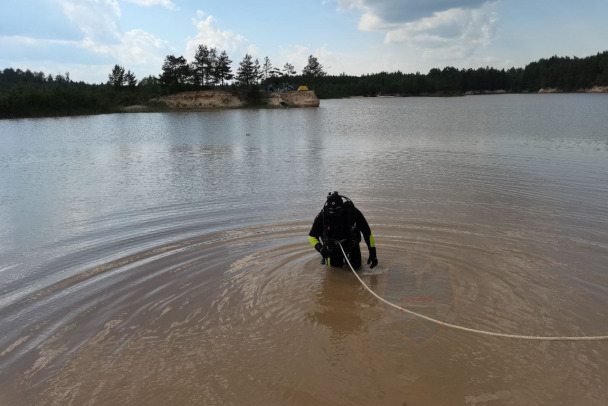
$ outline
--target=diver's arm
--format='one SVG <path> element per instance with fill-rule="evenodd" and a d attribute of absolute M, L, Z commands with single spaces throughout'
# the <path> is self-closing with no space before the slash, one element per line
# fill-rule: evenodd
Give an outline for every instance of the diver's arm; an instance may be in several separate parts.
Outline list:
<path fill-rule="evenodd" d="M 320 238 L 323 232 L 323 215 L 321 211 L 315 218 L 311 229 L 309 233 L 309 241 L 313 247 L 319 251 L 320 247 L 318 248 L 317 244 L 321 245 L 319 238 Z"/>
<path fill-rule="evenodd" d="M 361 212 L 357 208 L 357 223 L 360 230 L 363 235 L 365 241 L 369 251 L 369 257 L 366 263 L 370 264 L 370 268 L 374 268 L 378 263 L 376 250 L 375 243 L 375 239 L 367 222 L 367 221 Z"/>
<path fill-rule="evenodd" d="M 370 248 L 375 248 L 375 240 L 369 225 L 367 221 L 361 212 L 356 208 L 356 219 L 358 227 L 362 234 L 366 244 Z"/>

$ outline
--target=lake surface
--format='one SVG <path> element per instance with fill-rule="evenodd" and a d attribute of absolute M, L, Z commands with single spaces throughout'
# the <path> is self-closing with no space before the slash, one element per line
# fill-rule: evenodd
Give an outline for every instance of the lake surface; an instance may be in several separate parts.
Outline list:
<path fill-rule="evenodd" d="M 538 342 L 489 337 L 439 327 L 386 306 L 366 292 L 348 269 L 325 269 L 306 235 L 328 192 L 335 190 L 351 198 L 366 216 L 376 238 L 379 267 L 361 269 L 361 277 L 381 298 L 448 323 L 501 333 L 550 336 L 608 335 L 608 95 L 563 95 L 506 95 L 453 98 L 389 98 L 324 100 L 318 109 L 254 110 L 134 114 L 0 121 L 0 405 L 193 405 L 314 405 L 607 405 L 608 342 Z"/>

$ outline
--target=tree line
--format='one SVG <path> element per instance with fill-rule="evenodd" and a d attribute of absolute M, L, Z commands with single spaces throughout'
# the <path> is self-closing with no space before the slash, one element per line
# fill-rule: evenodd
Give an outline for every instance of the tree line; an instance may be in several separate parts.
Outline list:
<path fill-rule="evenodd" d="M 153 98 L 183 91 L 223 88 L 250 98 L 259 96 L 258 90 L 263 83 L 279 77 L 294 83 L 300 82 L 293 65 L 287 61 L 281 70 L 273 66 L 269 58 L 265 56 L 263 64 L 249 54 L 244 56 L 236 72 L 232 72 L 232 62 L 225 51 L 219 51 L 215 48 L 199 45 L 193 61 L 189 63 L 183 56 L 167 55 L 161 68 L 162 72 L 159 76 L 152 75 L 138 80 L 133 72 L 116 64 L 108 75 L 108 82 L 101 84 L 90 84 L 72 81 L 68 73 L 55 75 L 10 68 L 0 71 L 0 118 L 109 113 L 119 111 L 125 106 L 137 104 L 144 104 Z M 325 75 L 322 66 L 314 56 L 310 54 L 308 65 L 302 70 L 302 75 L 308 77 L 321 77 Z"/>
<path fill-rule="evenodd" d="M 232 62 L 225 51 L 219 52 L 216 48 L 199 45 L 192 62 L 188 63 L 183 56 L 177 57 L 171 54 L 166 57 L 162 66 L 162 73 L 156 81 L 171 93 L 179 91 L 197 89 L 218 86 L 224 87 L 227 82 L 234 80 L 233 85 L 242 88 L 256 87 L 277 78 L 291 78 L 296 76 L 296 72 L 292 63 L 286 62 L 282 69 L 275 67 L 266 55 L 262 65 L 258 58 L 254 59 L 248 52 L 239 63 L 237 70 L 234 74 L 231 66 Z M 316 57 L 310 55 L 307 64 L 302 71 L 302 76 L 313 77 L 322 77 L 326 74 Z M 148 77 L 152 81 L 156 78 Z"/>
<path fill-rule="evenodd" d="M 267 56 L 262 63 L 247 53 L 238 65 L 236 72 L 232 72 L 232 62 L 225 51 L 219 51 L 215 48 L 199 45 L 192 62 L 188 62 L 183 56 L 168 55 L 165 59 L 159 76 L 151 75 L 140 80 L 130 71 L 117 64 L 108 75 L 108 82 L 101 84 L 90 84 L 72 81 L 69 74 L 47 75 L 41 72 L 8 68 L 0 72 L 0 118 L 103 113 L 118 111 L 123 106 L 145 103 L 152 98 L 182 91 L 221 88 L 253 97 L 259 96 L 261 89 L 293 89 L 303 84 L 314 90 L 320 99 L 359 96 L 398 95 L 460 95 L 470 92 L 537 92 L 542 88 L 557 88 L 569 93 L 596 86 L 608 86 L 608 51 L 584 58 L 555 56 L 530 63 L 523 68 L 499 69 L 488 67 L 475 69 L 433 68 L 426 74 L 419 73 L 383 72 L 358 76 L 346 75 L 328 75 L 317 58 L 311 55 L 301 74 L 297 74 L 292 64 L 288 62 L 280 69 L 274 66 Z"/>
<path fill-rule="evenodd" d="M 555 56 L 530 63 L 523 68 L 498 69 L 490 67 L 474 69 L 457 69 L 449 66 L 442 69 L 433 68 L 426 74 L 417 73 L 385 72 L 359 76 L 345 75 L 318 77 L 311 80 L 311 84 L 319 98 L 334 98 L 358 96 L 399 95 L 405 96 L 436 95 L 463 95 L 467 93 L 503 92 L 512 93 L 535 93 L 544 88 L 554 88 L 566 92 L 577 92 L 597 86 L 608 86 L 608 50 L 595 55 L 583 58 L 559 57 Z"/>

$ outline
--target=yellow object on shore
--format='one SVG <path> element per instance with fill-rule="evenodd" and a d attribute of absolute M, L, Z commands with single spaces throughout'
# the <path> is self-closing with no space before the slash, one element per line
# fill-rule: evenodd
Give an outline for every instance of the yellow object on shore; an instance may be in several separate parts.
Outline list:
<path fill-rule="evenodd" d="M 299 86 L 297 90 L 300 91 L 307 91 L 309 90 L 307 86 L 303 85 L 301 86 Z"/>

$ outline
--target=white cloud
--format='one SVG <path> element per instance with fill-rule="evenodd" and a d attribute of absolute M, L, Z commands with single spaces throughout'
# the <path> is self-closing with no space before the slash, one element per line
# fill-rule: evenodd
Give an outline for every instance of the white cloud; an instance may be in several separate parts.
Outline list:
<path fill-rule="evenodd" d="M 241 52 L 257 51 L 257 47 L 247 44 L 247 39 L 240 34 L 236 34 L 231 31 L 223 31 L 216 27 L 216 23 L 214 17 L 210 15 L 205 16 L 205 13 L 199 10 L 197 14 L 198 19 L 192 20 L 198 31 L 195 37 L 188 40 L 186 47 L 185 57 L 192 60 L 199 45 L 205 45 L 209 47 L 216 47 L 219 51 L 226 50 L 228 53 L 240 50 Z"/>
<path fill-rule="evenodd" d="M 280 57 L 283 62 L 284 60 L 282 67 L 287 62 L 293 65 L 295 70 L 300 73 L 302 69 L 306 66 L 308 57 L 312 53 L 309 48 L 301 45 L 297 45 L 287 48 L 281 48 L 279 52 Z"/>
<path fill-rule="evenodd" d="M 122 34 L 118 43 L 106 44 L 88 38 L 78 41 L 43 39 L 22 36 L 0 37 L 0 49 L 19 49 L 19 54 L 3 55 L 10 60 L 21 60 L 10 64 L 18 66 L 27 60 L 29 69 L 47 71 L 47 68 L 37 68 L 37 66 L 52 66 L 52 72 L 70 72 L 74 80 L 92 79 L 96 82 L 104 81 L 113 65 L 117 64 L 145 76 L 159 73 L 165 55 L 169 52 L 167 42 L 159 39 L 148 33 L 140 30 L 133 30 Z M 58 55 L 65 55 L 61 62 L 51 62 Z M 79 51 L 74 54 L 73 50 L 79 48 L 90 52 Z M 84 67 L 87 62 L 91 68 L 88 72 Z M 106 71 L 100 76 L 96 71 Z M 36 55 L 36 58 L 32 60 L 30 55 Z"/>
<path fill-rule="evenodd" d="M 339 9 L 358 9 L 367 14 L 376 16 L 383 21 L 390 24 L 397 24 L 415 21 L 425 17 L 429 17 L 438 12 L 446 11 L 452 9 L 472 9 L 479 8 L 490 0 L 338 0 Z"/>
<path fill-rule="evenodd" d="M 56 0 L 68 19 L 83 32 L 86 37 L 96 41 L 102 41 L 106 42 L 119 40 L 120 36 L 119 22 L 120 16 L 120 8 L 117 1 L 109 0 Z"/>
<path fill-rule="evenodd" d="M 425 58 L 436 59 L 463 58 L 469 57 L 478 49 L 489 45 L 495 33 L 497 19 L 494 9 L 495 1 L 483 0 L 356 0 L 339 0 L 340 9 L 357 9 L 364 11 L 357 27 L 363 31 L 376 31 L 385 32 L 385 44 L 402 44 L 421 49 Z"/>
<path fill-rule="evenodd" d="M 115 59 L 119 64 L 134 65 L 138 65 L 155 64 L 160 67 L 164 58 L 164 52 L 168 50 L 168 45 L 166 41 L 157 38 L 151 34 L 141 30 L 131 30 L 121 35 L 119 43 L 113 44 L 105 44 L 94 41 L 89 38 L 85 38 L 78 46 L 85 48 L 97 53 L 110 56 Z"/>
<path fill-rule="evenodd" d="M 87 78 L 86 82 L 93 83 L 105 83 L 108 79 L 108 75 L 111 71 L 114 65 L 106 64 L 93 65 L 89 64 L 65 64 L 57 62 L 48 62 L 50 61 L 40 62 L 33 61 L 25 63 L 27 67 L 34 71 L 42 72 L 53 75 L 69 73 L 70 79 L 77 82 Z M 138 77 L 140 80 L 142 77 Z"/>
<path fill-rule="evenodd" d="M 120 29 L 121 10 L 117 1 L 107 0 L 54 0 L 65 17 L 64 24 L 70 24 L 81 33 L 74 40 L 60 40 L 49 38 L 38 38 L 26 35 L 8 36 L 0 36 L 1 59 L 5 65 L 20 67 L 52 73 L 63 73 L 69 71 L 73 80 L 84 80 L 90 82 L 102 82 L 107 80 L 107 76 L 114 64 L 119 64 L 132 71 L 140 78 L 159 73 L 165 56 L 171 52 L 168 42 L 140 29 L 133 29 L 125 32 Z"/>
<path fill-rule="evenodd" d="M 69 20 L 82 31 L 84 39 L 73 43 L 78 47 L 86 49 L 97 54 L 110 57 L 117 63 L 133 70 L 134 66 L 144 67 L 148 70 L 158 71 L 169 48 L 167 42 L 156 37 L 152 34 L 139 29 L 123 32 L 120 28 L 120 20 L 121 12 L 118 2 L 113 0 L 58 0 L 58 3 Z M 137 0 L 141 3 L 168 3 L 162 1 L 152 0 Z"/>
<path fill-rule="evenodd" d="M 373 31 L 377 30 L 382 31 L 386 31 L 392 29 L 398 28 L 398 24 L 391 24 L 384 21 L 378 16 L 372 13 L 364 13 L 361 18 L 358 25 L 358 29 L 364 31 Z"/>
<path fill-rule="evenodd" d="M 255 59 L 256 58 L 258 58 L 258 60 L 261 60 L 262 58 L 260 55 L 260 49 L 256 45 L 252 44 L 246 47 L 246 53 L 250 55 Z"/>
<path fill-rule="evenodd" d="M 397 28 L 387 32 L 385 40 L 388 43 L 408 42 L 423 47 L 435 47 L 450 46 L 456 43 L 468 43 L 474 46 L 487 45 L 493 36 L 496 19 L 492 13 L 483 8 L 472 10 L 454 9 L 436 13 L 432 17 L 424 18 L 414 22 L 402 24 Z"/>
<path fill-rule="evenodd" d="M 173 2 L 169 0 L 123 0 L 125 1 L 147 7 L 150 6 L 154 6 L 159 5 L 165 7 L 165 8 L 174 10 L 177 9 L 177 8 Z"/>
<path fill-rule="evenodd" d="M 286 48 L 281 48 L 279 54 L 281 59 L 280 66 L 276 66 L 281 69 L 284 65 L 287 62 L 293 65 L 298 74 L 300 74 L 302 70 L 308 63 L 308 57 L 311 55 L 315 56 L 325 71 L 329 73 L 338 72 L 342 72 L 341 70 L 337 70 L 342 63 L 341 59 L 339 56 L 327 49 L 326 45 L 324 45 L 319 48 L 313 50 L 308 47 L 300 45 L 296 45 Z"/>
<path fill-rule="evenodd" d="M 4 36 L 0 38 L 0 45 L 4 48 L 24 46 L 52 45 L 60 44 L 61 45 L 77 45 L 80 43 L 77 41 L 61 40 L 45 39 L 41 39 L 25 36 Z"/>

